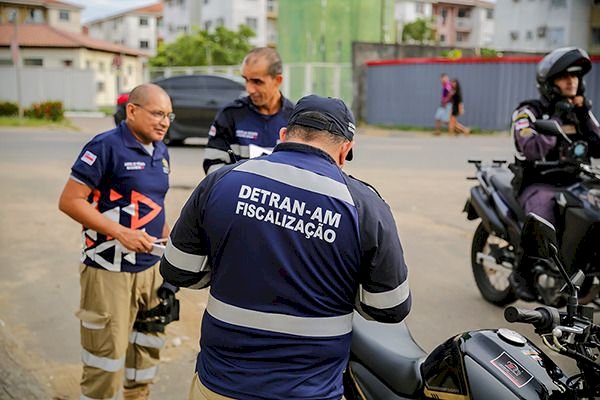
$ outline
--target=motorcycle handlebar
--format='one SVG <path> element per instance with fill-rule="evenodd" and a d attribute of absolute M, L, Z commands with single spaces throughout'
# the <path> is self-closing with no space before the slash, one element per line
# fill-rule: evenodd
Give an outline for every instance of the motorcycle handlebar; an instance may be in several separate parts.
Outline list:
<path fill-rule="evenodd" d="M 541 331 L 551 331 L 554 327 L 560 323 L 560 317 L 558 310 L 548 307 L 539 307 L 534 310 L 522 309 L 512 306 L 508 306 L 504 312 L 504 316 L 507 321 L 513 323 L 518 322 L 523 323 L 527 323 L 532 325 Z"/>

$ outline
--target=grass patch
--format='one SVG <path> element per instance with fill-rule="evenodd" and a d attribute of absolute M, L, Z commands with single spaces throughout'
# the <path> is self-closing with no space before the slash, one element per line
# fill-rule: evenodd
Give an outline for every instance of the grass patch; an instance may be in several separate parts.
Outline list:
<path fill-rule="evenodd" d="M 111 116 L 113 115 L 115 111 L 115 107 L 113 106 L 102 106 L 97 110 L 103 113 L 107 116 Z"/>
<path fill-rule="evenodd" d="M 75 127 L 70 120 L 65 118 L 61 121 L 52 121 L 45 119 L 27 118 L 9 117 L 5 117 L 3 115 L 0 119 L 0 126 L 19 127 L 62 127 L 75 128 Z"/>

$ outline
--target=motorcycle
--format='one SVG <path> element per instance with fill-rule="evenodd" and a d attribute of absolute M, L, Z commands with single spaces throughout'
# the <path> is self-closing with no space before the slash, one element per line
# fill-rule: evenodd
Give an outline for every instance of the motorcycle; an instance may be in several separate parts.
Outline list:
<path fill-rule="evenodd" d="M 508 278 L 521 260 L 523 253 L 520 238 L 525 216 L 512 184 L 514 174 L 506 165 L 506 160 L 494 160 L 490 163 L 485 163 L 480 160 L 468 160 L 476 167 L 476 175 L 467 179 L 477 180 L 478 184 L 472 188 L 463 210 L 469 220 L 481 219 L 473 237 L 471 249 L 471 265 L 476 284 L 484 299 L 493 304 L 502 306 L 515 302 L 516 296 Z M 600 290 L 600 267 L 598 263 L 600 250 L 595 244 L 600 238 L 600 169 L 580 160 L 587 150 L 584 142 L 573 142 L 570 149 L 571 156 L 561 161 L 539 162 L 534 163 L 542 174 L 567 174 L 576 178 L 574 183 L 560 191 L 555 197 L 558 210 L 559 252 L 566 265 L 567 271 L 571 273 L 579 269 L 585 273 L 586 277 L 581 293 L 581 302 L 599 305 L 598 294 Z M 545 305 L 563 306 L 567 297 L 559 290 L 565 282 L 553 262 L 545 260 L 533 264 L 533 283 L 538 300 Z M 564 135 L 560 126 L 554 120 L 536 121 L 536 130 L 540 133 L 550 135 Z"/>
<path fill-rule="evenodd" d="M 528 247 L 525 251 L 541 260 L 552 261 L 557 267 L 566 282 L 568 305 L 563 313 L 550 306 L 543 306 L 530 311 L 509 306 L 504 313 L 506 321 L 532 324 L 549 348 L 575 360 L 580 373 L 569 377 L 543 351 L 521 334 L 505 328 L 464 332 L 448 339 L 428 354 L 415 342 L 405 323 L 385 324 L 369 321 L 355 314 L 353 324 L 353 336 L 350 357 L 344 376 L 344 397 L 349 400 L 456 399 L 508 400 L 513 399 L 591 399 L 600 396 L 600 326 L 593 323 L 593 307 L 579 305 L 577 298 L 578 286 L 585 275 L 577 273 L 571 282 L 559 258 L 554 231 L 539 218 L 531 214 L 524 224 L 523 232 Z"/>

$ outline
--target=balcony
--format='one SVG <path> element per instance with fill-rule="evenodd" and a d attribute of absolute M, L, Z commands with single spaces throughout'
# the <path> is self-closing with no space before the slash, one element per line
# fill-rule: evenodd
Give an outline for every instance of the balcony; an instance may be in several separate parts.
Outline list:
<path fill-rule="evenodd" d="M 470 18 L 462 17 L 457 17 L 455 21 L 455 29 L 456 31 L 467 32 L 472 30 L 473 24 L 471 19 Z"/>

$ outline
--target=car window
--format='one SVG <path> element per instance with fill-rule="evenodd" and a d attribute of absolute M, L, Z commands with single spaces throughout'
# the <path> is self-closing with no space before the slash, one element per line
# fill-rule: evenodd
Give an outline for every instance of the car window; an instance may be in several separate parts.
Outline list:
<path fill-rule="evenodd" d="M 158 84 L 168 91 L 178 91 L 176 92 L 195 91 L 202 90 L 206 88 L 203 81 L 200 77 L 192 75 L 188 75 L 182 76 L 173 77 L 165 79 Z"/>
<path fill-rule="evenodd" d="M 200 78 L 204 82 L 204 87 L 209 90 L 244 90 L 244 86 L 237 82 L 225 78 L 213 76 L 204 76 Z"/>

